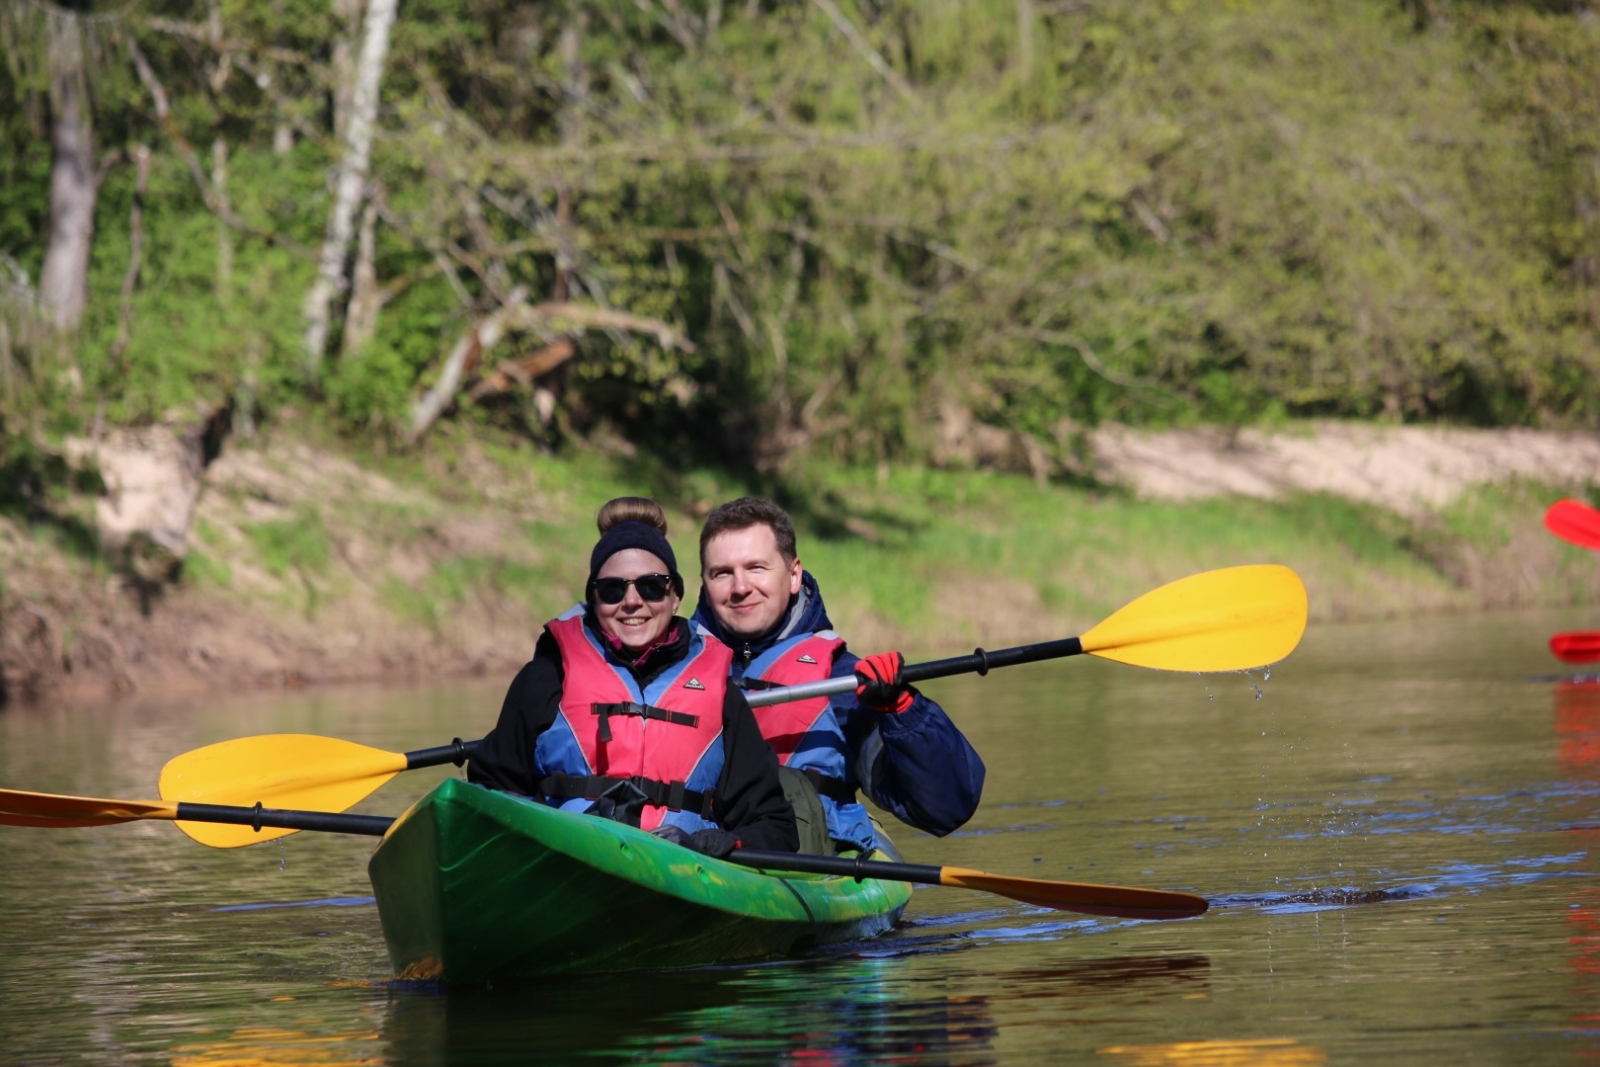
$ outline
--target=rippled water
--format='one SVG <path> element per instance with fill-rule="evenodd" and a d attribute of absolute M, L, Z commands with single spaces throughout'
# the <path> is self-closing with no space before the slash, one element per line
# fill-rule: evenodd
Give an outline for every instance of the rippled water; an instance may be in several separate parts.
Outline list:
<path fill-rule="evenodd" d="M 1582 1062 L 1600 1052 L 1600 681 L 1568 682 L 1543 647 L 1550 632 L 1593 624 L 1569 613 L 1320 628 L 1272 675 L 1173 676 L 1082 659 L 944 681 L 929 689 L 953 710 L 991 766 L 983 808 L 968 828 L 942 841 L 904 829 L 896 835 L 909 859 L 1032 876 L 1194 890 L 1214 901 L 1207 917 L 1183 922 L 1116 922 L 1045 911 L 958 889 L 919 889 L 900 932 L 802 960 L 715 970 L 452 989 L 392 982 L 364 867 L 371 840 L 309 833 L 243 850 L 208 850 L 161 822 L 69 831 L 0 826 L 0 1062 L 210 1065 L 801 1062 L 1211 1064 Z M 477 735 L 494 722 L 499 684 L 405 691 L 357 690 L 243 698 L 182 707 L 123 706 L 0 715 L 0 784 L 80 795 L 148 797 L 167 758 L 215 740 L 266 732 L 316 732 L 401 751 Z M 402 774 L 355 810 L 394 815 L 447 771 Z"/>

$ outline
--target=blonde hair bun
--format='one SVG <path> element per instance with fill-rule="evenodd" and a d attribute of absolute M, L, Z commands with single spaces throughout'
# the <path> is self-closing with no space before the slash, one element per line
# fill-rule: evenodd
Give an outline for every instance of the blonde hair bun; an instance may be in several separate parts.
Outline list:
<path fill-rule="evenodd" d="M 596 519 L 598 531 L 602 535 L 623 522 L 640 522 L 652 527 L 664 536 L 668 533 L 667 519 L 661 506 L 653 499 L 634 496 L 613 498 L 599 509 Z"/>

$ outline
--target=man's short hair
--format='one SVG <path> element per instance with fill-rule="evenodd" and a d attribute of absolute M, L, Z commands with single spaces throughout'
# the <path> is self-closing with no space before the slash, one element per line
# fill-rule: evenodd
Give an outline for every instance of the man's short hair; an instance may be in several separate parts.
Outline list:
<path fill-rule="evenodd" d="M 764 523 L 773 531 L 778 549 L 786 564 L 792 563 L 797 557 L 796 536 L 791 519 L 782 508 L 768 500 L 752 497 L 743 497 L 718 506 L 709 513 L 702 528 L 699 539 L 701 567 L 704 572 L 706 547 L 711 539 L 723 533 L 747 529 Z"/>

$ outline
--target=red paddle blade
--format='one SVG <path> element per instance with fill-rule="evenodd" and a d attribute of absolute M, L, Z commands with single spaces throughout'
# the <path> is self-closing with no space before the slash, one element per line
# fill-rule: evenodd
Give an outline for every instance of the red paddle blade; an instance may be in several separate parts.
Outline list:
<path fill-rule="evenodd" d="M 1600 661 L 1600 632 L 1566 632 L 1551 636 L 1549 645 L 1551 652 L 1561 661 L 1569 663 L 1583 663 Z"/>
<path fill-rule="evenodd" d="M 1544 523 L 1549 531 L 1557 537 L 1584 548 L 1600 550 L 1600 512 L 1578 500 L 1564 499 L 1550 506 L 1544 517 Z"/>

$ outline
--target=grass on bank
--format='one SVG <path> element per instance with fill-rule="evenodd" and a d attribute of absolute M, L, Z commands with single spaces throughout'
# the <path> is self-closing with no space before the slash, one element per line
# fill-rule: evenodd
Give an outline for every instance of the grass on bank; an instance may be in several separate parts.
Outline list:
<path fill-rule="evenodd" d="M 899 646 L 911 652 L 947 653 L 953 644 L 1003 644 L 1078 634 L 1132 599 L 1168 581 L 1210 568 L 1264 562 L 1288 564 L 1308 583 L 1313 618 L 1320 621 L 1600 602 L 1600 572 L 1594 554 L 1560 543 L 1543 531 L 1539 520 L 1550 502 L 1573 491 L 1515 482 L 1471 490 L 1435 514 L 1413 518 L 1332 496 L 1308 494 L 1279 501 L 1221 498 L 1181 503 L 1140 501 L 1116 491 L 1055 484 L 1040 486 L 1022 476 L 982 471 L 943 471 L 914 466 L 866 468 L 814 462 L 795 468 L 773 494 L 792 512 L 800 529 L 802 558 L 822 583 L 833 621 L 860 648 Z M 442 434 L 420 455 L 352 455 L 327 441 L 323 446 L 391 487 L 370 496 L 309 479 L 269 517 L 247 512 L 245 494 L 225 490 L 203 505 L 181 581 L 199 592 L 315 617 L 364 596 L 397 626 L 423 628 L 445 642 L 466 610 L 526 633 L 581 598 L 597 507 L 612 496 L 632 493 L 657 497 L 669 510 L 673 543 L 688 582 L 687 614 L 698 592 L 697 536 L 701 518 L 712 506 L 749 490 L 722 470 L 667 470 L 640 456 L 592 451 L 560 456 Z M 30 530 L 35 547 L 46 550 L 58 532 L 47 524 Z"/>
<path fill-rule="evenodd" d="M 1141 501 L 1119 492 L 1062 485 L 1039 486 L 1026 477 L 985 471 L 952 472 L 912 466 L 867 468 L 813 462 L 795 471 L 774 494 L 796 518 L 804 561 L 822 583 L 833 621 L 860 646 L 885 642 L 941 648 L 950 642 L 1032 640 L 1079 632 L 1144 592 L 1189 573 L 1246 563 L 1275 562 L 1293 567 L 1308 582 L 1314 620 L 1394 617 L 1499 607 L 1588 603 L 1600 600 L 1600 582 L 1592 555 L 1557 542 L 1538 526 L 1545 506 L 1565 492 L 1527 482 L 1472 489 L 1439 513 L 1416 519 L 1330 495 L 1301 495 L 1278 501 L 1222 498 L 1180 503 Z M 654 496 L 668 506 L 672 541 L 688 583 L 688 612 L 697 594 L 697 537 L 700 520 L 712 506 L 749 490 L 721 471 L 666 471 L 636 457 L 586 453 L 562 460 L 523 449 L 386 461 L 387 473 L 449 492 L 454 507 L 494 509 L 521 500 L 537 512 L 502 550 L 441 560 L 424 580 L 390 588 L 389 600 L 400 614 L 443 632 L 453 610 L 476 599 L 508 598 L 537 623 L 578 600 L 594 536 L 593 513 L 606 498 L 629 493 Z"/>

